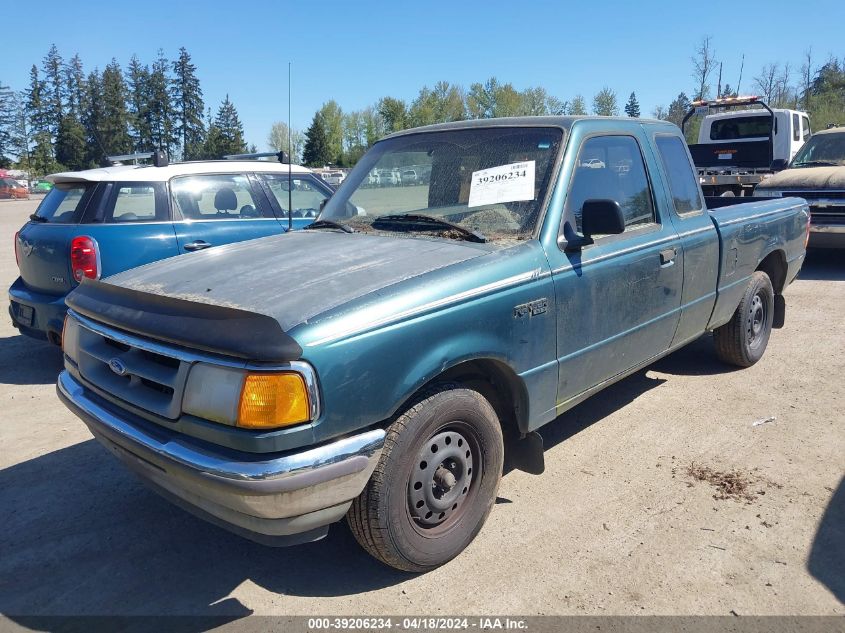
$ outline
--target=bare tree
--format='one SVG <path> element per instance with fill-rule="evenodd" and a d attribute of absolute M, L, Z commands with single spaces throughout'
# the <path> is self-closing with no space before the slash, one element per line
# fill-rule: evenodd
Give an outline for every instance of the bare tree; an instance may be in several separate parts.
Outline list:
<path fill-rule="evenodd" d="M 652 113 L 652 117 L 656 119 L 663 120 L 667 120 L 668 116 L 668 112 L 665 106 L 659 105 L 653 109 Z"/>
<path fill-rule="evenodd" d="M 692 76 L 697 86 L 695 100 L 708 98 L 710 88 L 709 81 L 717 63 L 715 57 L 715 50 L 713 49 L 711 36 L 705 36 L 701 40 L 695 54 L 691 59 L 693 66 L 693 71 Z"/>
<path fill-rule="evenodd" d="M 801 68 L 802 80 L 802 96 L 805 109 L 809 109 L 810 94 L 812 81 L 814 73 L 812 63 L 812 46 L 805 52 L 804 61 Z"/>
<path fill-rule="evenodd" d="M 753 79 L 755 89 L 764 99 L 767 102 L 772 102 L 776 95 L 778 84 L 778 78 L 779 64 L 775 63 L 765 65 L 758 76 Z"/>

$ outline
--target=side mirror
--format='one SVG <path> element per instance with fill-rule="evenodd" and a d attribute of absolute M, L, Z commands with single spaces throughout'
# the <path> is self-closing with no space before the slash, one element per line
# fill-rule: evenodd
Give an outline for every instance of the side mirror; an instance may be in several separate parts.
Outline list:
<path fill-rule="evenodd" d="M 788 160 L 780 158 L 772 161 L 771 166 L 771 171 L 780 171 L 786 169 L 788 165 Z"/>
<path fill-rule="evenodd" d="M 616 200 L 606 199 L 589 199 L 584 202 L 582 208 L 582 232 L 584 236 L 619 234 L 623 233 L 625 229 L 625 219 L 620 205 Z"/>

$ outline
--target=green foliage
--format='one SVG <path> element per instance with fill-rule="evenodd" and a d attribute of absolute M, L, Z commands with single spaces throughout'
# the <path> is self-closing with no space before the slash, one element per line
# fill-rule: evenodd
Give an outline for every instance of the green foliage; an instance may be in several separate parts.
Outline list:
<path fill-rule="evenodd" d="M 579 94 L 574 97 L 569 105 L 568 114 L 573 116 L 580 115 L 586 115 L 588 114 L 584 97 Z"/>
<path fill-rule="evenodd" d="M 624 108 L 625 113 L 629 117 L 636 118 L 640 117 L 640 107 L 636 97 L 635 92 L 632 92 Z"/>
<path fill-rule="evenodd" d="M 408 128 L 408 112 L 407 107 L 404 101 L 391 97 L 384 97 L 378 102 L 377 109 L 384 122 L 385 133 L 387 134 Z"/>
<path fill-rule="evenodd" d="M 64 83 L 62 73 L 63 61 L 55 44 L 53 44 L 42 62 L 42 68 L 45 78 L 43 97 L 44 105 L 43 105 L 47 126 L 53 138 L 57 135 L 60 121 L 64 113 L 63 109 Z"/>
<path fill-rule="evenodd" d="M 17 102 L 13 91 L 8 86 L 4 86 L 0 81 L 0 165 L 7 167 L 11 162 L 11 156 L 13 153 L 13 140 L 15 133 L 15 127 L 17 116 Z"/>
<path fill-rule="evenodd" d="M 332 159 L 325 122 L 322 114 L 319 110 L 314 116 L 311 124 L 306 132 L 306 137 L 303 155 L 303 160 L 305 165 L 313 167 L 321 167 L 331 163 Z"/>
<path fill-rule="evenodd" d="M 597 115 L 606 116 L 617 116 L 619 112 L 616 93 L 608 87 L 605 87 L 593 97 L 593 113 Z"/>
<path fill-rule="evenodd" d="M 164 55 L 163 51 L 159 50 L 157 58 L 153 64 L 150 72 L 147 91 L 148 95 L 147 123 L 150 130 L 153 149 L 160 149 L 172 154 L 173 148 L 177 145 L 175 113 L 171 100 L 170 87 L 171 83 L 170 74 L 170 64 Z"/>
<path fill-rule="evenodd" d="M 85 130 L 76 116 L 68 112 L 60 121 L 55 150 L 57 161 L 71 170 L 80 170 L 88 167 L 88 159 L 86 145 Z"/>
<path fill-rule="evenodd" d="M 133 148 L 135 152 L 149 151 L 153 149 L 152 133 L 150 127 L 149 103 L 150 99 L 149 91 L 150 72 L 148 66 L 142 66 L 136 55 L 133 55 L 130 61 L 126 78 L 128 94 L 127 104 Z"/>
<path fill-rule="evenodd" d="M 209 126 L 208 132 L 203 151 L 203 158 L 212 159 L 219 159 L 231 154 L 245 153 L 247 149 L 243 136 L 243 128 L 236 109 L 227 94 L 220 106 L 214 119 Z"/>
<path fill-rule="evenodd" d="M 103 72 L 101 81 L 102 85 L 102 117 L 99 122 L 98 139 L 100 147 L 104 155 L 99 157 L 101 161 L 107 155 L 125 154 L 131 152 L 132 144 L 128 129 L 129 117 L 126 106 L 127 91 L 120 66 L 116 60 L 112 59 Z"/>
<path fill-rule="evenodd" d="M 170 91 L 173 105 L 175 120 L 175 132 L 181 143 L 181 153 L 183 160 L 190 160 L 199 157 L 202 153 L 205 134 L 205 128 L 203 120 L 204 103 L 202 90 L 196 73 L 196 69 L 187 50 L 183 46 L 179 52 L 179 58 L 173 64 L 173 77 Z"/>
<path fill-rule="evenodd" d="M 327 148 L 330 158 L 329 163 L 340 164 L 343 159 L 343 139 L 344 135 L 343 126 L 344 118 L 343 111 L 335 100 L 330 100 L 321 107 L 320 112 L 323 124 L 325 129 Z"/>
<path fill-rule="evenodd" d="M 273 124 L 267 139 L 267 145 L 273 151 L 285 151 L 291 158 L 291 162 L 295 164 L 301 163 L 302 159 L 302 152 L 305 140 L 303 133 L 295 129 L 289 130 L 288 125 L 284 122 L 279 121 Z"/>

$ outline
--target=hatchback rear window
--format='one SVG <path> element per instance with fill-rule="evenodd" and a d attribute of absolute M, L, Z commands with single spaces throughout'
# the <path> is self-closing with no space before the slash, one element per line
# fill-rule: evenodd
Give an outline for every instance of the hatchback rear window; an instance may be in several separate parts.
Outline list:
<path fill-rule="evenodd" d="M 54 223 L 78 223 L 81 216 L 95 188 L 94 183 L 58 183 L 50 190 L 42 201 L 35 214 L 45 222 Z"/>

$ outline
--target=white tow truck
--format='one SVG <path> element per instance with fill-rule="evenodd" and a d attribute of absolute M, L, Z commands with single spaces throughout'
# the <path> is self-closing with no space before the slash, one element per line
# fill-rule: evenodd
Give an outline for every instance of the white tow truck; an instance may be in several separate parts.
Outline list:
<path fill-rule="evenodd" d="M 788 109 L 771 108 L 757 95 L 694 101 L 682 124 L 684 132 L 689 120 L 696 115 L 704 117 L 699 130 L 698 143 L 689 146 L 705 196 L 733 195 L 738 196 L 751 195 L 755 186 L 774 173 L 785 168 L 811 134 L 809 117 L 806 112 Z"/>

